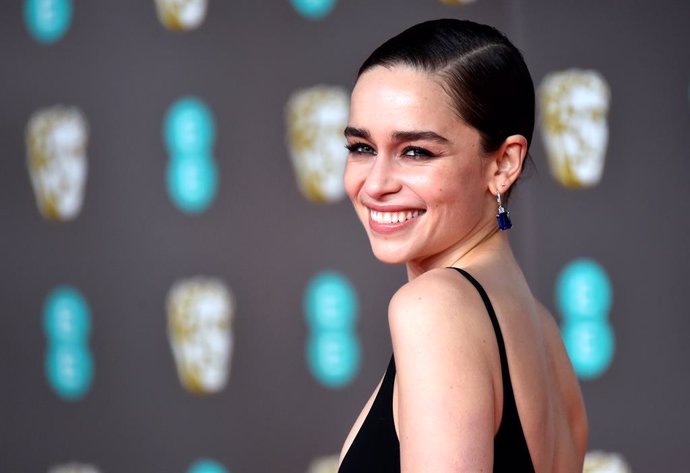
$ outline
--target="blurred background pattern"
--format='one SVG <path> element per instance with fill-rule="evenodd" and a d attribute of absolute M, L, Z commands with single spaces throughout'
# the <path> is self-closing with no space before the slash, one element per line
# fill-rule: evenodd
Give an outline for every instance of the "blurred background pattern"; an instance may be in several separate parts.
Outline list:
<path fill-rule="evenodd" d="M 417 22 L 440 17 L 466 18 L 498 27 L 523 51 L 539 94 L 538 122 L 531 151 L 535 164 L 511 198 L 512 243 L 534 293 L 556 317 L 582 385 L 590 420 L 590 450 L 612 454 L 592 456 L 587 471 L 681 471 L 686 468 L 690 389 L 687 373 L 690 275 L 688 158 L 690 54 L 689 4 L 668 0 L 649 2 L 514 0 L 441 1 L 435 0 L 281 0 L 265 1 L 169 0 L 87 2 L 72 0 L 6 1 L 0 16 L 0 299 L 3 313 L 0 319 L 0 472 L 173 472 L 210 473 L 330 471 L 349 428 L 384 371 L 391 352 L 386 316 L 388 299 L 405 280 L 404 269 L 378 264 L 339 184 L 345 156 L 341 134 L 357 67 L 379 43 Z"/>

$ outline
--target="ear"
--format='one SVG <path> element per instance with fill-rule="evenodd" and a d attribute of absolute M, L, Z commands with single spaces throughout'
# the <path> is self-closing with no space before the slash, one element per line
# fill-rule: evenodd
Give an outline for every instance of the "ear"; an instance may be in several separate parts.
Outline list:
<path fill-rule="evenodd" d="M 489 189 L 495 196 L 497 192 L 506 193 L 515 182 L 521 174 L 523 163 L 527 153 L 528 143 L 525 137 L 521 135 L 510 135 L 504 142 L 498 150 L 492 156 L 492 161 L 490 165 Z"/>

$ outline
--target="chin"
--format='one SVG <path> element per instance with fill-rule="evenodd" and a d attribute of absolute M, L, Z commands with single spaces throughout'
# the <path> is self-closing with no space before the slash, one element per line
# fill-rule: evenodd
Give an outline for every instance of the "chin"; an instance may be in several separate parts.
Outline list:
<path fill-rule="evenodd" d="M 407 253 L 399 248 L 395 248 L 389 245 L 379 245 L 373 242 L 371 245 L 372 252 L 378 260 L 385 264 L 395 265 L 408 263 L 409 259 Z"/>
<path fill-rule="evenodd" d="M 392 265 L 399 265 L 406 264 L 408 260 L 404 260 L 400 258 L 385 256 L 380 256 L 375 253 L 374 252 L 374 256 L 381 262 L 385 264 Z"/>

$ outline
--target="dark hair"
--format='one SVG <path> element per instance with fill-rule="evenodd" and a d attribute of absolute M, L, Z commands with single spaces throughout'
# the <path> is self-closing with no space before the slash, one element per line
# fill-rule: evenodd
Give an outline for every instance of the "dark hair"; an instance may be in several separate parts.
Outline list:
<path fill-rule="evenodd" d="M 455 109 L 460 118 L 480 132 L 484 152 L 489 153 L 497 150 L 508 136 L 515 134 L 522 135 L 531 143 L 534 125 L 535 102 L 533 81 L 521 53 L 501 32 L 490 26 L 459 19 L 438 19 L 417 24 L 385 42 L 371 54 L 361 67 L 357 77 L 375 66 L 391 67 L 397 65 L 407 65 L 439 76 L 443 87 L 451 98 Z"/>

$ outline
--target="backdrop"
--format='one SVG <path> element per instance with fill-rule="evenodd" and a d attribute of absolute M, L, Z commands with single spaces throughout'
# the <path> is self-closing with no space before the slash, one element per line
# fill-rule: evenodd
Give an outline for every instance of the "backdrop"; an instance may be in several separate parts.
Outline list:
<path fill-rule="evenodd" d="M 137 0 L 102 2 L 33 0 L 4 3 L 0 21 L 0 296 L 2 311 L 0 335 L 0 472 L 30 472 L 90 468 L 103 472 L 306 472 L 315 459 L 337 453 L 355 418 L 384 371 L 391 352 L 385 313 L 390 296 L 406 280 L 403 268 L 385 266 L 373 259 L 364 233 L 337 184 L 341 148 L 324 138 L 346 118 L 347 97 L 360 62 L 382 41 L 418 21 L 441 17 L 465 18 L 498 26 L 522 49 L 537 87 L 550 72 L 581 70 L 606 82 L 599 96 L 592 92 L 591 160 L 605 160 L 602 173 L 567 179 L 557 173 L 564 157 L 543 145 L 548 134 L 547 108 L 541 110 L 531 152 L 536 165 L 511 198 L 511 240 L 534 293 L 559 320 L 582 385 L 590 421 L 590 449 L 621 454 L 635 472 L 685 471 L 690 420 L 687 334 L 690 329 L 686 297 L 690 288 L 687 204 L 690 54 L 689 5 L 683 2 L 487 0 L 451 5 L 436 0 L 220 1 L 183 6 Z"/>

